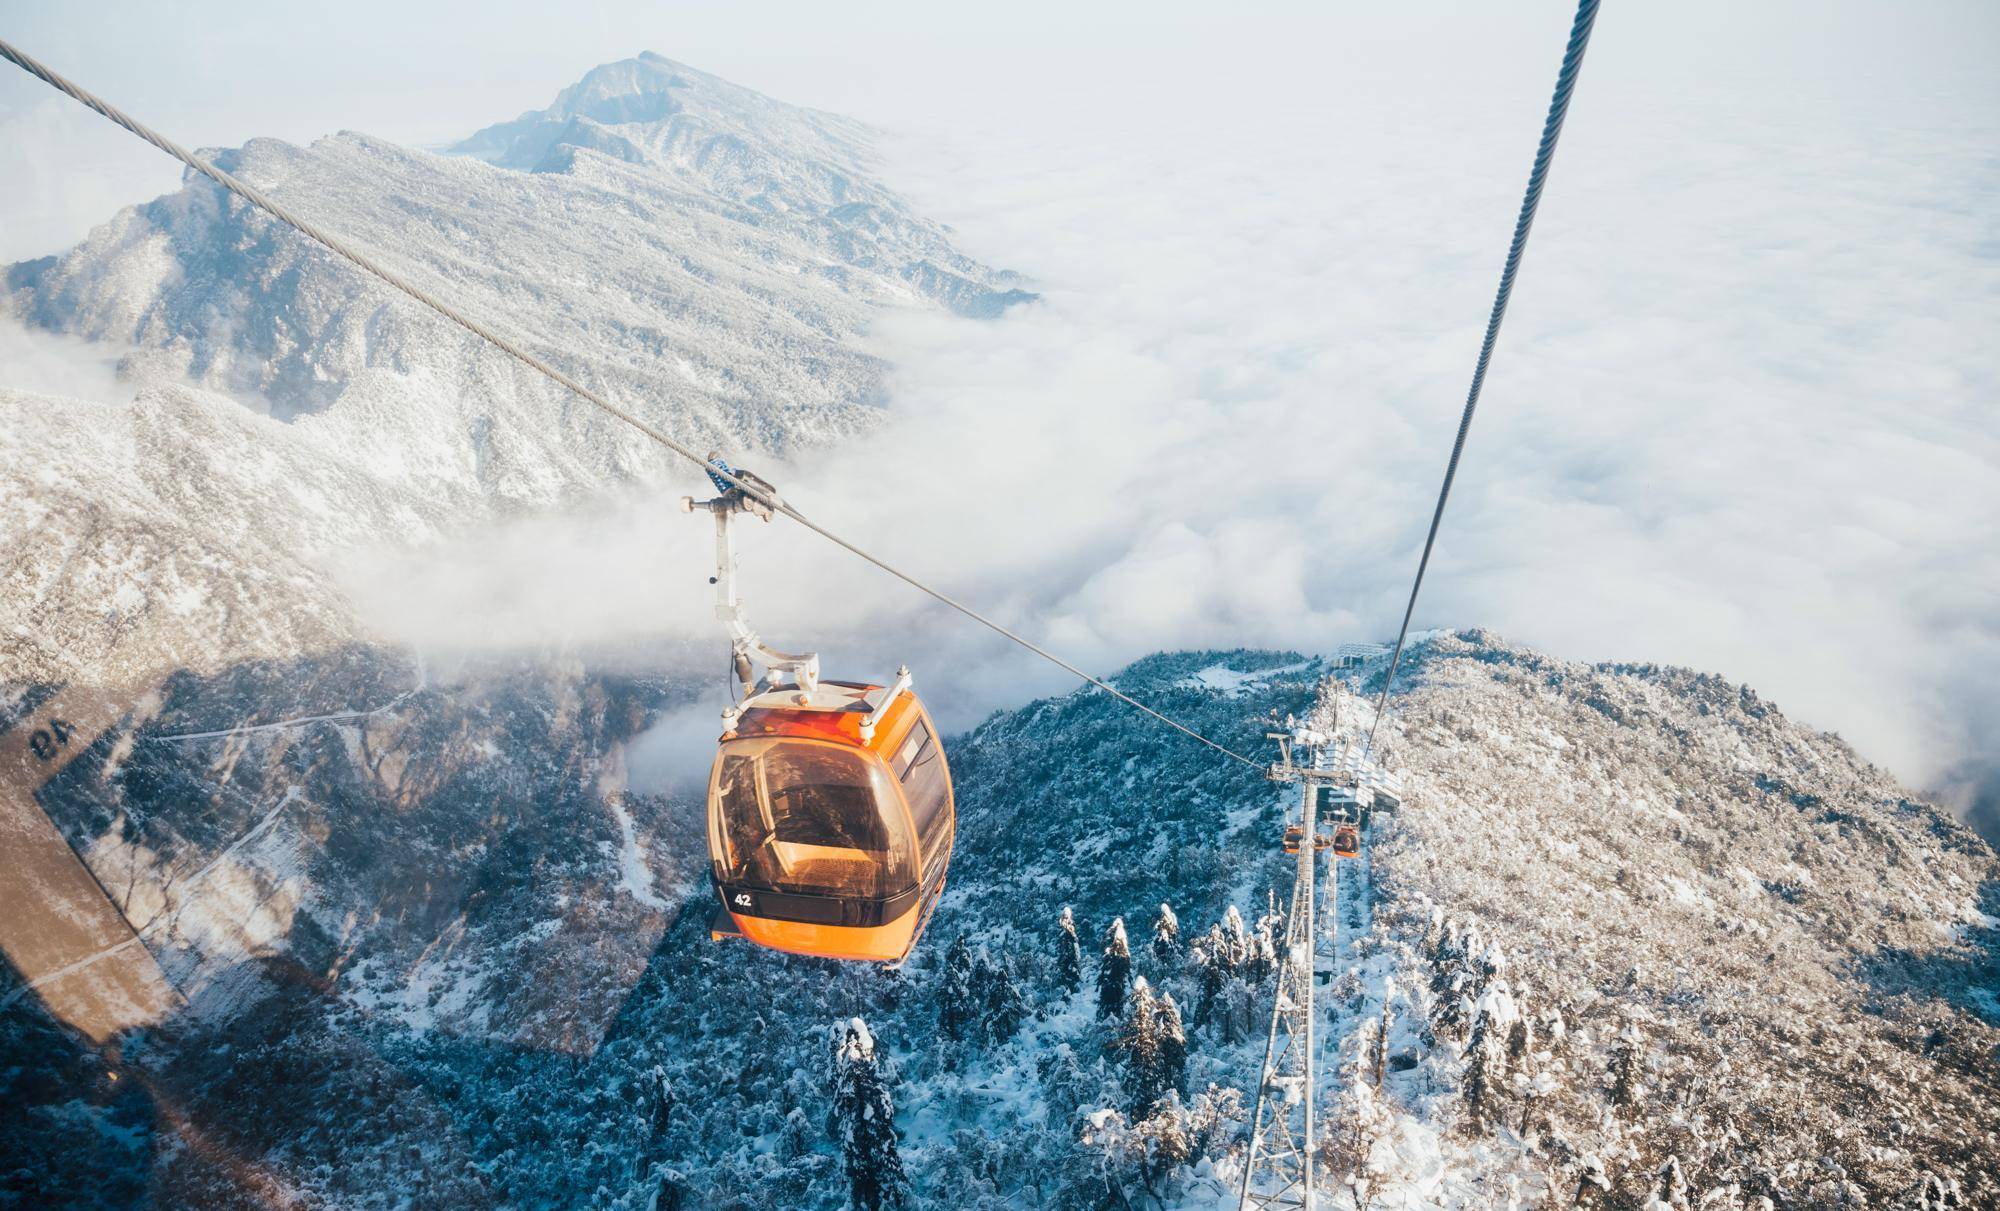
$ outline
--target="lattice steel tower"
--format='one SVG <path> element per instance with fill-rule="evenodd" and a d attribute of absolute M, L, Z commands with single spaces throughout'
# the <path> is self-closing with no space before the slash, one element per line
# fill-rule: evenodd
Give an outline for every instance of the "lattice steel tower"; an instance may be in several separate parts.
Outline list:
<path fill-rule="evenodd" d="M 1296 845 L 1298 868 L 1279 971 L 1271 1026 L 1240 1191 L 1239 1208 L 1302 1208 L 1311 1211 L 1317 1206 L 1314 1169 L 1316 1061 L 1314 1036 L 1316 955 L 1319 942 L 1315 879 L 1320 837 L 1317 830 L 1321 787 L 1354 784 L 1357 776 L 1343 764 L 1323 769 L 1317 738 L 1298 737 L 1314 755 L 1306 767 L 1293 762 L 1293 735 L 1275 733 L 1282 759 L 1268 770 L 1272 781 L 1299 784 L 1303 788 L 1300 825 L 1296 837 L 1288 830 L 1285 847 Z M 1336 885 L 1337 863 L 1329 870 L 1329 889 Z"/>

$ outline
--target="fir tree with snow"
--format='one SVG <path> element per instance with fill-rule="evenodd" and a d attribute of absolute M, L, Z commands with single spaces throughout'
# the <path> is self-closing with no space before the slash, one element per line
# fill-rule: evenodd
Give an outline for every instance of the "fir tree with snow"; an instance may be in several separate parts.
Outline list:
<path fill-rule="evenodd" d="M 1251 949 L 1249 933 L 1241 913 L 1232 903 L 1225 910 L 1220 926 L 1223 941 L 1222 954 L 1225 970 L 1234 973 L 1249 961 Z"/>
<path fill-rule="evenodd" d="M 1058 984 L 1067 993 L 1074 993 L 1080 988 L 1082 979 L 1082 962 L 1079 936 L 1071 907 L 1065 904 L 1058 918 L 1056 967 Z"/>
<path fill-rule="evenodd" d="M 1481 1013 L 1474 1024 L 1465 1054 L 1464 1098 L 1467 1121 L 1475 1133 L 1483 1133 L 1494 1110 L 1496 1051 L 1493 1038 L 1493 1020 L 1490 1014 Z"/>
<path fill-rule="evenodd" d="M 1915 1201 L 1911 1204 L 1914 1211 L 1961 1211 L 1968 1206 L 1955 1179 L 1927 1172 L 1920 1182 Z"/>
<path fill-rule="evenodd" d="M 993 1044 L 1002 1044 L 1013 1038 L 1029 1014 L 1027 1002 L 1013 978 L 1003 957 L 1000 962 L 990 963 L 982 955 L 974 971 L 974 991 L 979 1010 L 981 1033 L 984 1039 Z"/>
<path fill-rule="evenodd" d="M 946 951 L 938 979 L 937 997 L 940 1029 L 944 1038 L 952 1042 L 976 1043 L 980 1024 L 980 1007 L 974 986 L 975 973 L 972 955 L 965 936 L 959 935 Z"/>
<path fill-rule="evenodd" d="M 1243 969 L 1246 978 L 1253 986 L 1260 986 L 1267 982 L 1278 968 L 1278 943 L 1270 932 L 1261 928 L 1251 937 L 1249 958 Z"/>
<path fill-rule="evenodd" d="M 1180 925 L 1176 915 L 1169 904 L 1162 902 L 1153 927 L 1151 947 L 1154 960 L 1163 972 L 1170 970 L 1178 959 L 1181 951 Z"/>
<path fill-rule="evenodd" d="M 1505 1047 L 1506 1064 L 1508 1072 L 1517 1072 L 1521 1070 L 1533 1048 L 1534 1038 L 1532 1022 L 1528 1016 L 1520 1015 L 1508 1028 Z"/>
<path fill-rule="evenodd" d="M 1089 1078 L 1070 1045 L 1065 1042 L 1058 1042 L 1036 1060 L 1036 1071 L 1042 1097 L 1052 1124 L 1067 1124 L 1094 1094 Z"/>
<path fill-rule="evenodd" d="M 1189 947 L 1189 962 L 1193 969 L 1196 995 L 1193 1023 L 1197 1028 L 1219 1024 L 1219 1002 L 1228 980 L 1226 944 L 1219 929 L 1212 927 L 1209 933 L 1198 938 Z"/>
<path fill-rule="evenodd" d="M 1505 970 L 1506 962 L 1505 955 L 1498 943 L 1494 942 L 1485 947 L 1473 964 L 1474 981 L 1472 994 L 1475 1000 L 1484 994 L 1489 985 Z"/>
<path fill-rule="evenodd" d="M 1142 1118 L 1150 1112 L 1168 1088 L 1163 1060 L 1163 1044 L 1158 1001 L 1145 977 L 1138 977 L 1133 983 L 1127 1002 L 1129 1007 L 1120 1030 L 1111 1045 L 1123 1063 L 1134 1119 Z"/>
<path fill-rule="evenodd" d="M 1170 1092 L 1182 1095 L 1186 1094 L 1186 1074 L 1188 1054 L 1188 1039 L 1179 1007 L 1170 993 L 1161 992 L 1156 1006 L 1159 1040 L 1159 1060 L 1162 1081 Z"/>
<path fill-rule="evenodd" d="M 1628 1023 L 1620 1035 L 1611 1060 L 1609 1100 L 1612 1106 L 1622 1112 L 1634 1107 L 1640 1092 L 1640 1065 L 1643 1042 L 1635 1023 Z"/>
<path fill-rule="evenodd" d="M 803 1107 L 794 1106 L 788 1112 L 779 1133 L 775 1154 L 782 1163 L 790 1164 L 811 1154 L 814 1141 Z"/>
<path fill-rule="evenodd" d="M 1604 1162 L 1600 1156 L 1593 1153 L 1581 1157 L 1577 1169 L 1577 1184 L 1571 1205 L 1580 1208 L 1608 1208 L 1611 1204 L 1613 1186 Z"/>
<path fill-rule="evenodd" d="M 648 1073 L 645 1082 L 648 1111 L 647 1117 L 650 1137 L 655 1143 L 665 1136 L 670 1127 L 676 1100 L 671 1081 L 662 1065 L 654 1065 Z"/>
<path fill-rule="evenodd" d="M 1098 1017 L 1116 1019 L 1123 1013 L 1131 974 L 1131 955 L 1123 917 L 1116 917 L 1106 930 L 1098 974 Z"/>
<path fill-rule="evenodd" d="M 1277 957 L 1284 949 L 1286 915 L 1276 907 L 1274 892 L 1265 913 L 1260 916 L 1252 933 L 1251 979 L 1253 983 L 1260 984 L 1277 970 Z"/>
<path fill-rule="evenodd" d="M 862 1019 L 855 1018 L 834 1027 L 834 1077 L 829 1129 L 838 1146 L 849 1186 L 850 1204 L 854 1211 L 882 1211 L 909 1205 L 909 1181 L 899 1153 L 891 1095 L 879 1066 L 875 1040 Z"/>
<path fill-rule="evenodd" d="M 1221 995 L 1219 1019 L 1222 1041 L 1227 1044 L 1238 1044 L 1249 1038 L 1255 1029 L 1256 994 L 1243 978 L 1230 978 Z"/>
<path fill-rule="evenodd" d="M 1687 1182 L 1678 1156 L 1670 1155 L 1659 1171 L 1652 1196 L 1646 1204 L 1645 1211 L 1689 1211 L 1689 1194 Z"/>

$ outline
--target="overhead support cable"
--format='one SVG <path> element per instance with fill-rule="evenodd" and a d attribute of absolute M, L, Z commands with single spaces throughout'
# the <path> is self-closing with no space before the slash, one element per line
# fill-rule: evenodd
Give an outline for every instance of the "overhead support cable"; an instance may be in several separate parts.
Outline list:
<path fill-rule="evenodd" d="M 1244 756 L 1156 710 L 1022 636 L 1006 626 L 805 517 L 780 498 L 711 463 L 706 457 L 500 334 L 496 330 L 376 262 L 354 246 L 301 217 L 237 177 L 193 155 L 186 149 L 0 38 L 0 57 L 9 61 L 249 203 L 315 241 L 367 273 L 476 336 L 708 473 L 870 564 L 1171 729 L 1239 763 L 1262 770 L 1265 764 Z"/>
<path fill-rule="evenodd" d="M 1390 661 L 1367 737 L 1366 748 L 1371 751 L 1406 641 L 1415 608 L 1499 334 L 1598 11 L 1600 0 L 1580 0 L 1511 242 L 1457 432 Z"/>

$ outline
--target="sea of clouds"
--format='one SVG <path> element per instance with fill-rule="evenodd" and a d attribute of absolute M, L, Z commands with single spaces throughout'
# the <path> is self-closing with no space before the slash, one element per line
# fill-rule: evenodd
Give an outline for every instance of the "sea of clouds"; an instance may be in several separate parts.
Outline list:
<path fill-rule="evenodd" d="M 1438 57 L 1434 29 L 1378 30 L 1376 40 L 1291 56 L 1282 72 L 1229 61 L 1005 94 L 992 113 L 955 116 L 891 144 L 890 178 L 955 227 L 971 253 L 1035 275 L 1043 300 L 984 326 L 919 314 L 885 317 L 878 337 L 897 368 L 883 434 L 785 473 L 800 504 L 1098 671 L 1158 648 L 1251 645 L 1310 650 L 1393 635 L 1447 454 L 1552 79 L 1565 12 Z M 1868 28 L 1802 59 L 1781 22 L 1762 27 L 1773 71 L 1755 47 L 1677 63 L 1622 9 L 1599 29 L 1414 625 L 1486 626 L 1568 658 L 1681 663 L 1749 683 L 1805 721 L 1843 733 L 1871 757 L 1996 824 L 1992 758 L 2000 752 L 2000 342 L 2000 109 L 1992 85 L 1890 76 L 1880 90 L 1843 70 Z M 775 530 L 754 554 L 759 604 L 786 640 L 807 636 L 872 668 L 912 653 L 957 720 L 1068 682 L 840 555 Z M 771 593 L 772 580 L 827 588 Z"/>
<path fill-rule="evenodd" d="M 882 174 L 984 260 L 1032 275 L 1041 300 L 986 324 L 921 312 L 884 313 L 871 340 L 895 366 L 879 435 L 764 471 L 808 514 L 1101 673 L 1158 648 L 1259 646 L 1310 650 L 1393 635 L 1453 433 L 1566 30 L 1569 5 L 1424 7 L 1398 15 L 1343 10 L 1306 37 L 1269 11 L 1180 39 L 1085 18 L 1088 36 L 967 60 L 898 55 L 895 71 L 814 76 L 799 100 L 856 113 L 889 129 Z M 1746 682 L 1799 716 L 1994 824 L 2000 740 L 2000 431 L 2000 160 L 2000 85 L 1980 65 L 2000 25 L 1979 5 L 1616 8 L 1603 16 L 1414 624 L 1491 628 L 1564 657 L 1682 663 Z M 707 605 L 707 522 L 674 513 L 671 492 L 584 517 L 533 519 L 413 558 L 384 552 L 355 562 L 354 597 L 385 633 L 426 644 L 513 646 L 657 637 L 721 644 Z M 904 660 L 950 725 L 1072 685 L 1072 679 L 783 522 L 743 535 L 743 572 L 754 615 L 778 646 L 819 647 L 831 672 L 882 675 Z M 700 767 L 715 724 L 708 702 L 669 722 L 635 756 L 635 777 L 669 783 Z"/>

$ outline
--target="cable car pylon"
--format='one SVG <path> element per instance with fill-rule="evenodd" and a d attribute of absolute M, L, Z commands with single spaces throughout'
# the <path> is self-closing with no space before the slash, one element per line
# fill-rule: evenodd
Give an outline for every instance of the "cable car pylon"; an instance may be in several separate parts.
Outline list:
<path fill-rule="evenodd" d="M 1318 939 L 1315 879 L 1318 852 L 1318 809 L 1322 788 L 1353 776 L 1343 768 L 1321 769 L 1319 735 L 1303 731 L 1269 734 L 1280 747 L 1280 760 L 1266 771 L 1271 781 L 1302 786 L 1301 814 L 1295 846 L 1288 828 L 1286 850 L 1296 853 L 1298 866 L 1278 974 L 1270 1029 L 1240 1186 L 1239 1211 L 1268 1208 L 1316 1208 L 1315 1166 L 1315 957 Z M 1308 763 L 1300 766 L 1292 757 L 1295 742 L 1310 752 Z M 1337 881 L 1337 866 L 1328 874 Z"/>
<path fill-rule="evenodd" d="M 1284 851 L 1297 856 L 1297 871 L 1278 974 L 1268 1040 L 1239 1191 L 1239 1211 L 1319 1207 L 1314 1162 L 1319 1131 L 1316 1115 L 1317 1085 L 1316 998 L 1321 937 L 1317 862 L 1319 853 L 1330 848 L 1334 856 L 1327 869 L 1325 897 L 1330 905 L 1338 891 L 1339 859 L 1358 857 L 1360 837 L 1376 809 L 1394 811 L 1401 806 L 1400 781 L 1364 756 L 1358 741 L 1334 738 L 1307 727 L 1267 735 L 1279 745 L 1280 759 L 1266 769 L 1270 781 L 1302 786 L 1300 820 L 1285 829 Z M 1336 828 L 1331 838 L 1317 832 L 1323 817 Z M 1336 694 L 1332 722 L 1336 735 L 1340 727 Z M 1303 764 L 1293 756 L 1301 748 L 1307 756 Z"/>

